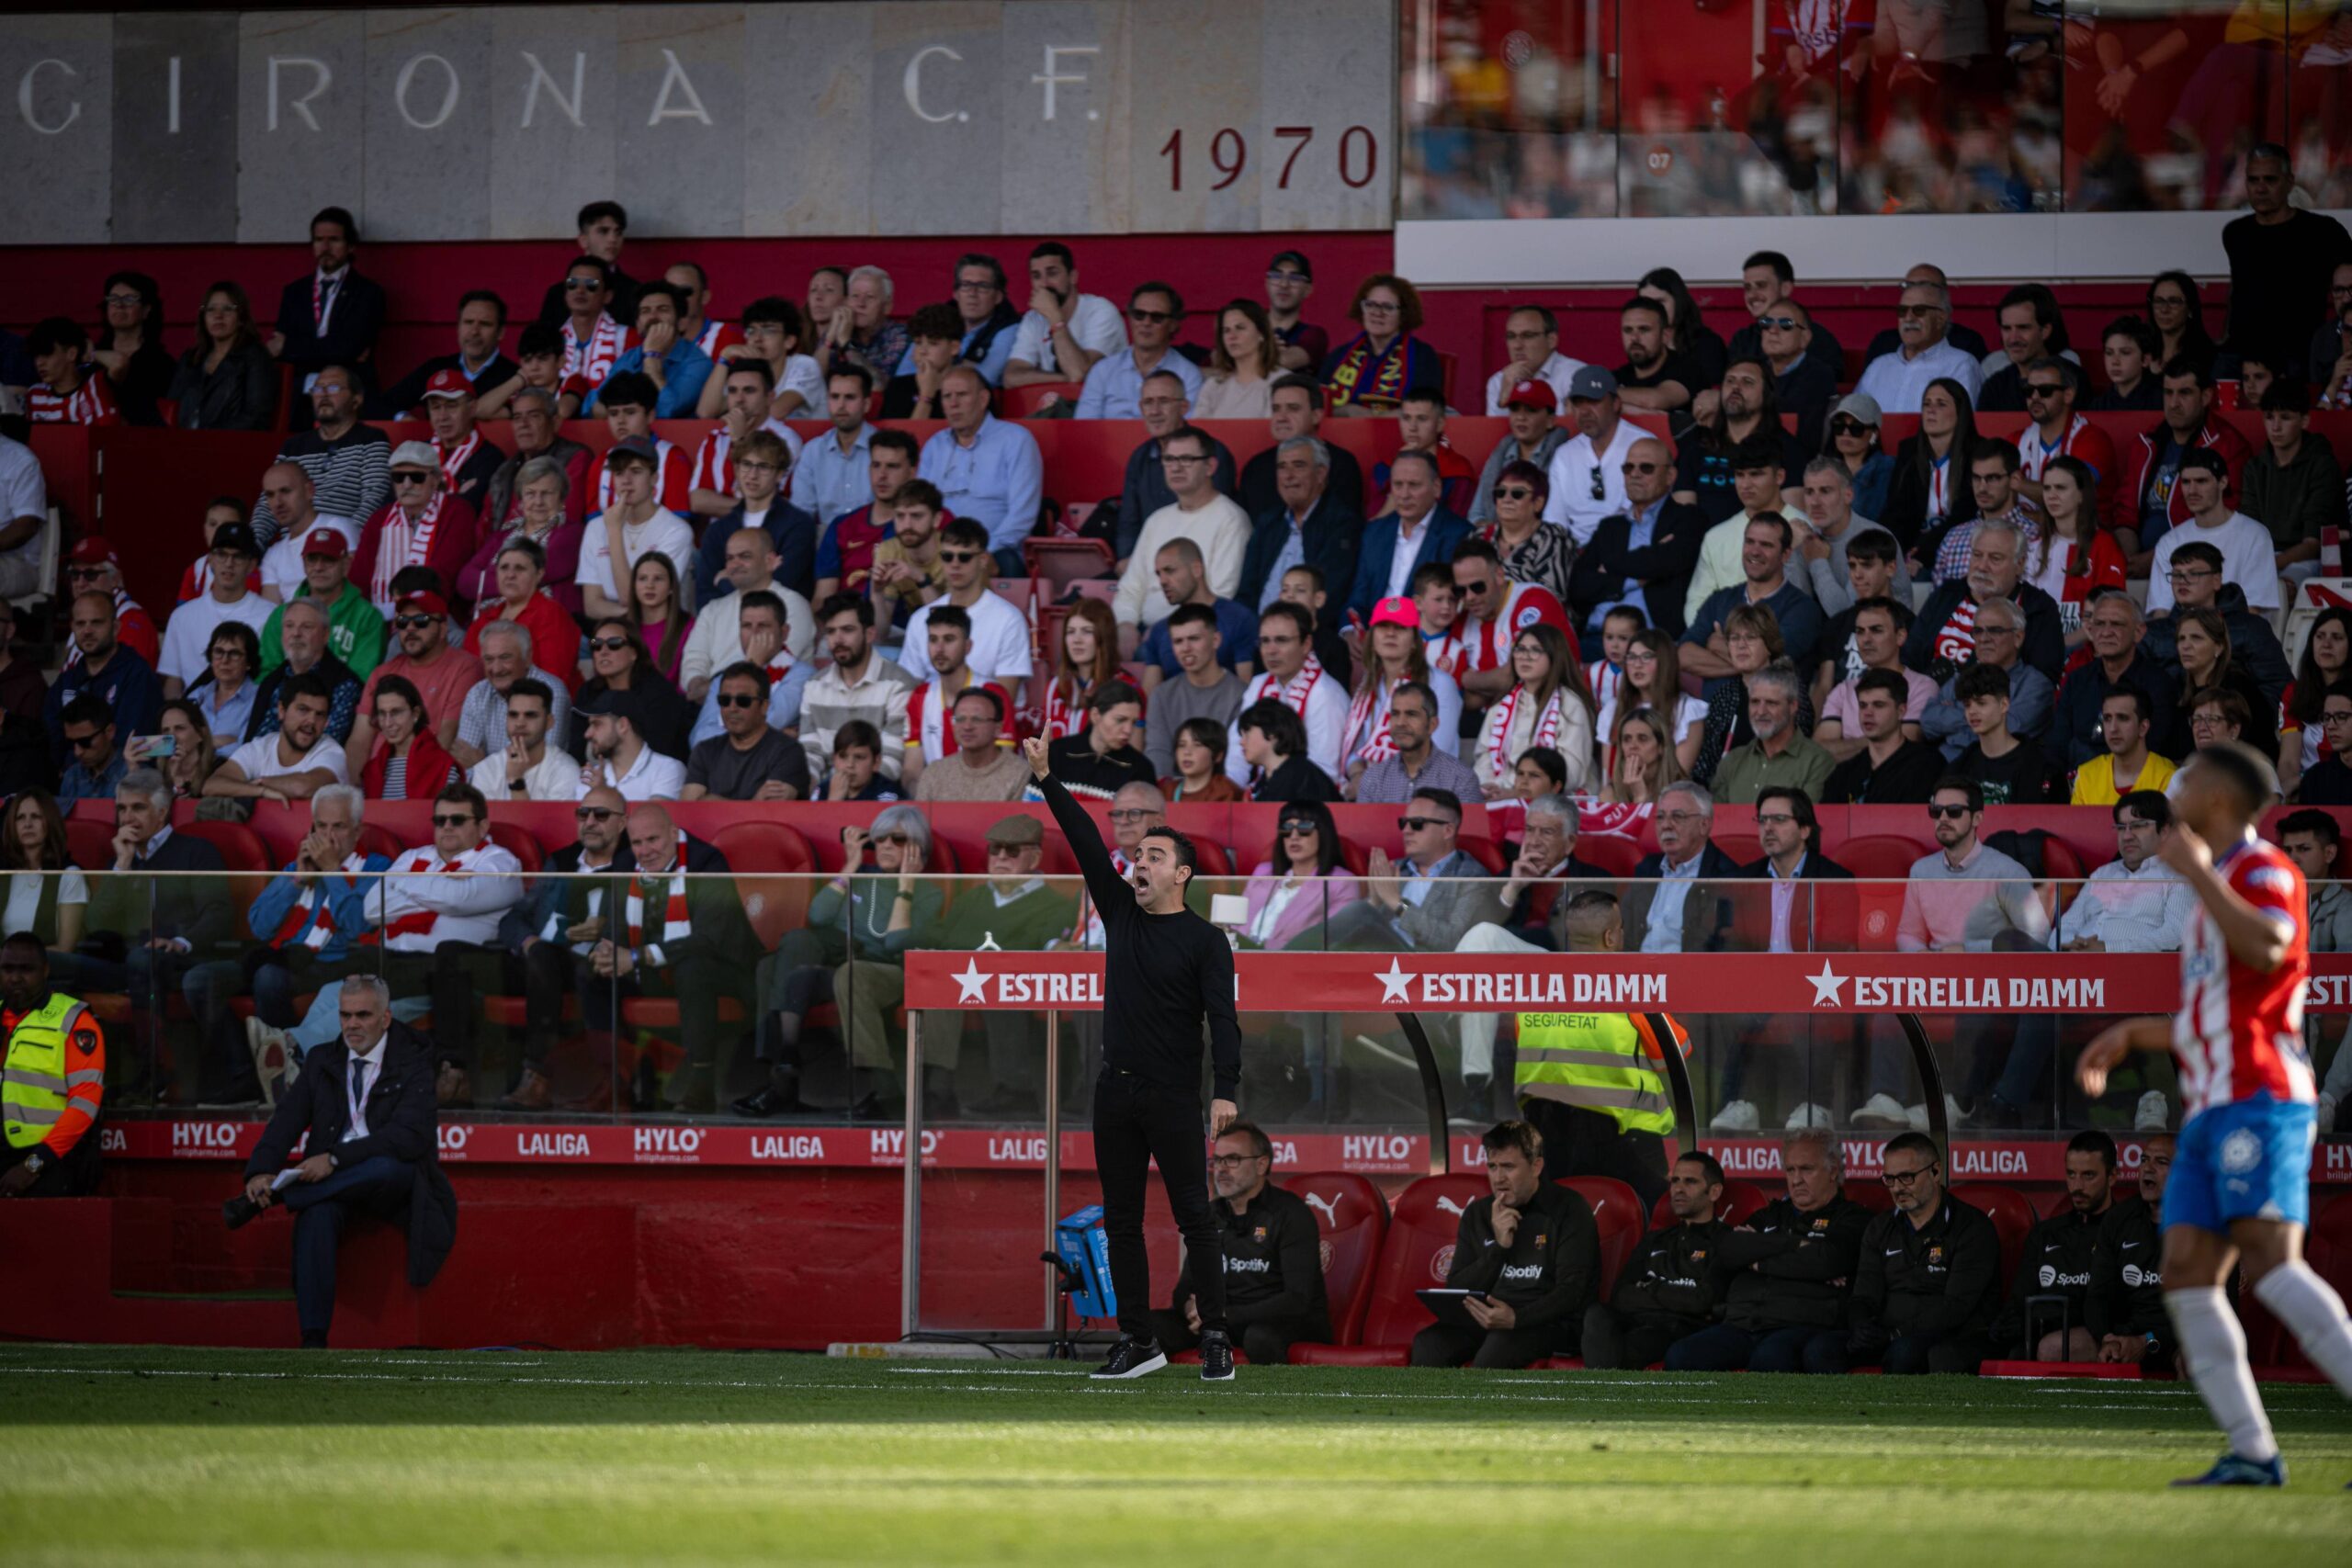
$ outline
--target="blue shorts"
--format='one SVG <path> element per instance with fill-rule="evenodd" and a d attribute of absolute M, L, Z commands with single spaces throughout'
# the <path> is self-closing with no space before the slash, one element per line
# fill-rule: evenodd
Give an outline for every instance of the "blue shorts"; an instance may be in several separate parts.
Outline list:
<path fill-rule="evenodd" d="M 2231 1222 L 2246 1217 L 2308 1224 L 2310 1166 L 2316 1139 L 2315 1107 L 2308 1102 L 2279 1102 L 2267 1092 L 2193 1115 L 2181 1129 L 2163 1201 L 2165 1225 L 2187 1225 L 2225 1235 Z"/>

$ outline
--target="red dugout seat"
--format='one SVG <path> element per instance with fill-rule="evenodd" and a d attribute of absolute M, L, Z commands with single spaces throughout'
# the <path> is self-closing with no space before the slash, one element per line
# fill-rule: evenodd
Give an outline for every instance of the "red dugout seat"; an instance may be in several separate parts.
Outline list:
<path fill-rule="evenodd" d="M 1283 1181 L 1283 1188 L 1305 1200 L 1315 1213 L 1322 1237 L 1321 1257 L 1330 1322 L 1340 1347 L 1357 1343 L 1371 1300 L 1370 1280 L 1389 1227 L 1389 1207 L 1376 1186 L 1365 1177 L 1350 1171 L 1295 1175 Z"/>
<path fill-rule="evenodd" d="M 2002 1258 L 2001 1280 L 2004 1290 L 2013 1278 L 2029 1233 L 2038 1219 L 2032 1204 L 2012 1187 L 1985 1183 L 1967 1183 L 1951 1188 L 1951 1195 L 1986 1213 L 1999 1235 Z"/>
<path fill-rule="evenodd" d="M 1354 1345 L 1293 1345 L 1289 1358 L 1294 1365 L 1406 1366 L 1412 1336 L 1433 1320 L 1413 1293 L 1419 1289 L 1442 1285 L 1451 1264 L 1460 1217 L 1470 1202 L 1492 1190 L 1483 1176 L 1451 1174 L 1417 1179 L 1399 1196 L 1374 1269 L 1361 1333 Z"/>
<path fill-rule="evenodd" d="M 1609 1299 L 1619 1276 L 1645 1233 L 1645 1223 L 1636 1192 L 1627 1184 L 1615 1179 L 1603 1177 L 1571 1177 L 1561 1184 L 1583 1197 L 1592 1209 L 1599 1235 L 1600 1264 L 1598 1300 Z"/>

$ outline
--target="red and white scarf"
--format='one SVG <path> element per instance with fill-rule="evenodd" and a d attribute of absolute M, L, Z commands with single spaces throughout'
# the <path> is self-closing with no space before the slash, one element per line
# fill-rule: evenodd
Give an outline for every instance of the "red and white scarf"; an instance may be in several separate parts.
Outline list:
<path fill-rule="evenodd" d="M 409 565 L 427 565 L 447 491 L 435 491 L 422 515 L 413 521 L 397 504 L 389 509 L 379 539 L 371 579 L 370 598 L 379 604 L 393 601 L 392 579 Z"/>
<path fill-rule="evenodd" d="M 302 890 L 271 938 L 271 946 L 282 948 L 295 942 L 313 951 L 323 950 L 337 934 L 331 904 L 324 897 L 323 878 Z M 356 885 L 356 874 L 364 868 L 366 857 L 355 852 L 345 858 L 339 868 L 347 885 Z M 315 920 L 310 918 L 315 908 Z"/>
<path fill-rule="evenodd" d="M 944 689 L 939 676 L 916 687 L 909 696 L 907 733 L 910 743 L 920 745 L 926 764 L 941 761 L 954 749 L 949 723 L 955 701 L 967 691 L 978 688 L 995 693 L 1006 716 L 1013 712 L 1009 692 L 998 682 L 972 682 L 967 673 L 966 684 L 950 693 Z"/>
<path fill-rule="evenodd" d="M 2029 424 L 2019 436 L 2019 454 L 2022 471 L 2030 479 L 2040 481 L 2047 465 L 2052 458 L 2068 454 L 2078 435 L 2090 427 L 2086 416 L 2077 413 L 2059 441 L 2053 445 L 2043 443 L 2038 425 Z"/>
<path fill-rule="evenodd" d="M 453 448 L 446 446 L 436 438 L 434 444 L 439 456 L 445 491 L 454 491 L 458 485 L 460 470 L 481 446 L 482 438 L 479 429 L 469 431 L 465 441 Z"/>
<path fill-rule="evenodd" d="M 1928 519 L 1931 522 L 1942 520 L 1948 513 L 1947 498 L 1947 481 L 1952 459 L 1950 454 L 1941 462 L 1931 462 L 1931 468 L 1927 512 Z"/>
<path fill-rule="evenodd" d="M 1272 698 L 1283 702 L 1305 718 L 1313 688 L 1325 676 L 1325 669 L 1311 652 L 1298 673 L 1284 682 L 1270 671 L 1261 674 L 1253 682 L 1242 705 L 1246 707 L 1258 701 Z"/>
<path fill-rule="evenodd" d="M 1368 763 L 1397 756 L 1398 750 L 1390 736 L 1390 714 L 1395 682 L 1375 675 L 1352 699 L 1341 749 L 1342 765 L 1361 760 Z"/>
<path fill-rule="evenodd" d="M 1514 747 L 1511 742 L 1513 725 L 1527 696 L 1524 683 L 1516 684 L 1492 707 L 1483 729 L 1478 755 L 1490 760 L 1489 768 L 1507 781 L 1519 755 L 1534 747 L 1556 748 L 1565 721 L 1567 687 L 1558 688 L 1533 719 L 1532 729 L 1525 744 Z"/>
<path fill-rule="evenodd" d="M 1047 686 L 1043 719 L 1042 735 L 1050 741 L 1077 734 L 1086 727 L 1089 700 L 1094 688 L 1091 681 L 1080 682 L 1072 678 L 1074 690 L 1067 699 L 1063 694 L 1063 679 L 1057 678 Z"/>
<path fill-rule="evenodd" d="M 399 874 L 428 874 L 468 872 L 475 868 L 491 844 L 487 838 L 482 843 L 444 861 L 435 849 L 418 850 L 393 869 Z M 380 934 L 386 939 L 412 935 L 431 935 L 441 917 L 437 911 L 421 908 L 386 922 Z"/>
<path fill-rule="evenodd" d="M 658 965 L 667 963 L 661 943 L 680 940 L 691 934 L 686 882 L 684 874 L 686 850 L 685 836 L 680 831 L 671 869 L 659 874 L 641 872 L 630 879 L 625 908 L 628 946 L 640 952 L 645 960 Z M 645 907 L 649 892 L 667 888 L 660 927 L 648 942 L 645 927 Z"/>
<path fill-rule="evenodd" d="M 583 343 L 568 316 L 560 327 L 565 346 L 561 375 L 567 380 L 577 375 L 598 386 L 609 376 L 613 364 L 626 349 L 628 333 L 613 317 L 602 314 L 589 337 Z"/>

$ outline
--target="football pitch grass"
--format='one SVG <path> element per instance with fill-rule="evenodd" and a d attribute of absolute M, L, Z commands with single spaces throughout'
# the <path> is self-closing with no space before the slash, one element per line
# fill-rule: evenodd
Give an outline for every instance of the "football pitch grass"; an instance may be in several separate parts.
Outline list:
<path fill-rule="evenodd" d="M 1555 1562 L 1620 1548 L 1671 1552 L 1679 1563 L 2003 1563 L 2140 1560 L 2284 1564 L 2352 1562 L 2352 1408 L 2323 1386 L 2265 1388 L 2293 1474 L 2287 1491 L 2167 1492 L 2165 1480 L 2201 1470 L 2221 1448 L 2192 1393 L 2182 1385 L 1242 1368 L 1236 1384 L 1207 1387 L 1186 1367 L 1130 1383 L 1089 1384 L 1081 1368 L 1036 1362 L 834 1360 L 775 1353 L 310 1353 L 8 1345 L 0 1357 L 0 1560 L 14 1564 L 627 1562 L 1227 1564 Z"/>

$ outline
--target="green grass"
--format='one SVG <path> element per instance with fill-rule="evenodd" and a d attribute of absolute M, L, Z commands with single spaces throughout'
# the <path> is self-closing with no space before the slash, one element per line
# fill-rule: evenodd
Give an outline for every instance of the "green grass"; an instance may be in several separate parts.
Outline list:
<path fill-rule="evenodd" d="M 1287 1568 L 1299 1563 L 1551 1562 L 1619 1547 L 1669 1551 L 1689 1564 L 2097 1562 L 2129 1558 L 2274 1565 L 2352 1562 L 2352 1409 L 2324 1387 L 2266 1389 L 2294 1475 L 2287 1492 L 2167 1493 L 2165 1480 L 2203 1468 L 2221 1445 L 2185 1386 L 1906 1380 L 1243 1369 L 1237 1385 L 1206 1388 L 1185 1368 L 1130 1384 L 1088 1385 L 1075 1370 L 1035 1363 L 829 1361 L 799 1356 L 658 1352 L 605 1355 L 277 1352 L 0 1346 L 0 1558 L 17 1568 L 52 1563 L 680 1562 L 1169 1564 Z"/>

